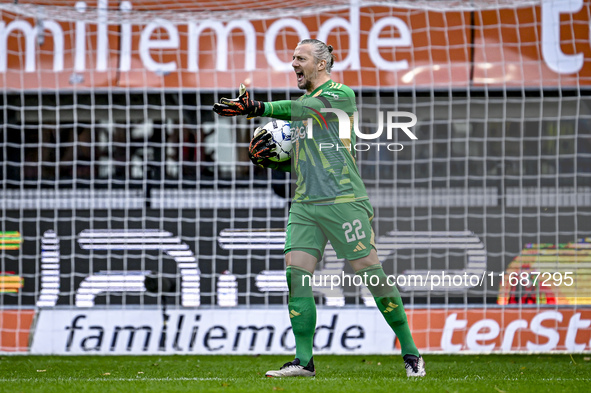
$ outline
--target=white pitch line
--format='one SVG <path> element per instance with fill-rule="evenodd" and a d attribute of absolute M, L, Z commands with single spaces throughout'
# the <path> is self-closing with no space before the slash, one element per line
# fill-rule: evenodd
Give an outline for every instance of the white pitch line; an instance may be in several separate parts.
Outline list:
<path fill-rule="evenodd" d="M 103 377 L 91 378 L 76 378 L 72 377 L 68 378 L 14 378 L 0 378 L 0 383 L 9 382 L 87 382 L 106 382 L 147 381 L 156 382 L 161 381 L 163 382 L 170 381 L 232 381 L 236 379 L 232 378 L 208 377 L 203 378 L 195 377 L 162 378 L 150 378 L 139 376 L 135 378 L 110 378 L 108 375 Z"/>
<path fill-rule="evenodd" d="M 37 378 L 0 378 L 0 383 L 21 382 L 130 382 L 145 381 L 154 382 L 195 381 L 199 382 L 214 381 L 241 381 L 243 378 L 198 377 L 156 378 L 151 378 L 139 376 L 135 378 L 111 378 L 106 376 L 99 378 Z M 429 376 L 423 379 L 425 382 L 432 381 L 449 382 L 468 381 L 517 381 L 524 380 L 524 377 L 511 377 L 497 378 L 488 376 L 484 377 L 479 375 L 473 375 L 460 378 L 454 378 Z M 567 381 L 591 381 L 591 378 L 573 378 L 557 377 L 555 378 L 537 378 L 536 381 L 546 381 L 550 382 Z M 319 376 L 313 379 L 318 382 L 327 381 L 360 381 L 359 377 L 332 377 L 326 378 Z M 385 379 L 392 379 L 392 375 L 382 377 Z M 408 379 L 405 377 L 399 376 L 400 379 Z M 261 379 L 273 379 L 261 377 Z"/>

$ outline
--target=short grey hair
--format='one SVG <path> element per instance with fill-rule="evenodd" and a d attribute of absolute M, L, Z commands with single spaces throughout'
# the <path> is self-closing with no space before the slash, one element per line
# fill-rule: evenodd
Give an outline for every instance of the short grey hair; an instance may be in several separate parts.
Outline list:
<path fill-rule="evenodd" d="M 327 45 L 323 42 L 316 39 L 305 39 L 298 43 L 298 46 L 306 44 L 311 44 L 313 48 L 312 53 L 317 64 L 324 59 L 326 62 L 326 71 L 329 75 L 334 64 L 335 57 L 332 53 L 334 48 L 330 45 Z"/>

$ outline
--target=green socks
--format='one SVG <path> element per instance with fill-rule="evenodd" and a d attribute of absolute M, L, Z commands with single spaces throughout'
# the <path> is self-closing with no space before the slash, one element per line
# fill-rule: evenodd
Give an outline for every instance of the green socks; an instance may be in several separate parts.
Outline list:
<path fill-rule="evenodd" d="M 312 274 L 304 269 L 289 265 L 286 270 L 286 275 L 289 292 L 289 315 L 296 343 L 296 356 L 304 366 L 308 364 L 313 354 L 313 343 L 316 324 L 316 308 L 312 288 Z M 356 273 L 363 278 L 373 296 L 380 311 L 400 342 L 402 355 L 420 355 L 413 340 L 407 320 L 400 294 L 395 286 L 389 284 L 381 265 L 378 264 L 361 270 Z"/>
<path fill-rule="evenodd" d="M 289 301 L 288 306 L 290 319 L 296 343 L 296 356 L 300 361 L 301 365 L 306 366 L 313 355 L 313 342 L 316 325 L 316 307 L 311 284 L 312 274 L 304 269 L 293 266 L 288 266 L 286 270 L 286 274 L 289 291 Z"/>
<path fill-rule="evenodd" d="M 407 320 L 400 294 L 394 283 L 388 283 L 387 277 L 380 263 L 360 270 L 356 274 L 364 279 L 364 282 L 374 297 L 378 308 L 396 335 L 400 343 L 402 356 L 409 354 L 419 357 L 419 353 L 413 339 Z"/>

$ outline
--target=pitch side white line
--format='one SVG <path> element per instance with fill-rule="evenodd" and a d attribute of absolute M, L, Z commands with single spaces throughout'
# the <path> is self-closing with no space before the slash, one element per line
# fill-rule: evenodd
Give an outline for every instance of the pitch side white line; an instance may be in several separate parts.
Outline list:
<path fill-rule="evenodd" d="M 151 378 L 139 376 L 135 378 L 112 378 L 105 376 L 106 377 L 88 378 L 41 378 L 0 378 L 0 383 L 31 382 L 135 382 L 139 381 L 158 382 L 191 381 L 203 382 L 212 381 L 239 381 L 246 378 L 235 378 L 203 377 L 205 378 L 193 377 L 161 378 Z M 430 376 L 420 379 L 426 382 L 431 381 L 449 382 L 470 381 L 521 381 L 527 379 L 523 377 L 510 377 L 498 378 L 487 376 L 485 377 L 476 375 L 459 378 L 453 378 Z M 332 377 L 326 378 L 319 376 L 310 380 L 319 382 L 326 381 L 359 381 L 365 378 L 344 377 Z M 560 381 L 591 381 L 591 378 L 573 378 L 558 377 L 554 378 L 536 378 L 537 381 L 557 382 Z M 408 379 L 401 374 L 393 378 Z M 383 379 L 391 379 L 393 375 L 384 375 Z M 268 379 L 262 376 L 262 380 Z M 370 379 L 375 381 L 375 378 Z"/>
<path fill-rule="evenodd" d="M 112 378 L 108 376 L 103 377 L 89 378 L 76 378 L 72 377 L 68 378 L 45 378 L 41 377 L 37 378 L 0 378 L 0 383 L 17 382 L 85 382 L 123 382 L 148 381 L 152 382 L 181 381 L 232 381 L 236 380 L 233 378 L 205 377 L 206 378 L 192 377 L 162 378 L 153 378 L 138 376 L 135 378 Z"/>

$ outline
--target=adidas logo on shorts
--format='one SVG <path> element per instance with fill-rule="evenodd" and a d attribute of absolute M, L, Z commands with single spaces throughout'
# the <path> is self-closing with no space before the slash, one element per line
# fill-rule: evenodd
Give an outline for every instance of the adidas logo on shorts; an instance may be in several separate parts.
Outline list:
<path fill-rule="evenodd" d="M 366 249 L 366 245 L 365 247 L 361 241 L 357 244 L 357 245 L 355 249 L 354 248 L 354 252 L 356 252 L 361 251 Z"/>

